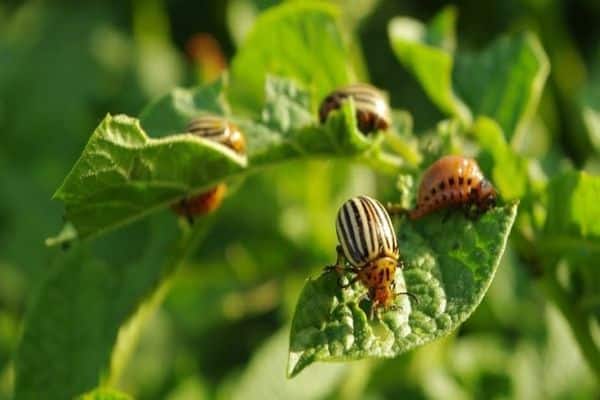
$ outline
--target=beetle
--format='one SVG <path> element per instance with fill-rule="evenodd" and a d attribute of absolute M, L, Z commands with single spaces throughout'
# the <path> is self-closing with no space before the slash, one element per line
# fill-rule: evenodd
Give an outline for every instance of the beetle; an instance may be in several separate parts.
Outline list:
<path fill-rule="evenodd" d="M 455 155 L 449 155 L 441 158 L 432 164 L 424 173 L 419 187 L 416 206 L 408 214 L 410 219 L 415 220 L 440 209 L 454 207 L 463 207 L 467 213 L 475 206 L 477 216 L 495 206 L 497 198 L 497 193 L 493 186 L 484 176 L 476 161 L 473 159 Z"/>
<path fill-rule="evenodd" d="M 203 138 L 212 140 L 226 146 L 242 155 L 245 153 L 246 144 L 244 136 L 237 126 L 222 117 L 210 115 L 203 115 L 192 120 L 186 127 L 186 131 Z"/>
<path fill-rule="evenodd" d="M 226 192 L 227 186 L 223 183 L 219 183 L 218 185 L 200 194 L 194 196 L 183 198 L 171 206 L 172 209 L 176 214 L 187 218 L 192 225 L 194 216 L 204 215 L 214 211 L 220 206 Z"/>
<path fill-rule="evenodd" d="M 336 264 L 327 268 L 341 273 L 348 272 L 356 274 L 343 288 L 348 287 L 358 281 L 368 288 L 368 297 L 372 300 L 371 315 L 372 320 L 374 310 L 381 308 L 391 308 L 396 295 L 405 294 L 415 298 L 411 293 L 405 292 L 395 293 L 395 277 L 397 268 L 403 268 L 403 263 L 400 259 L 398 243 L 390 217 L 386 210 L 380 202 L 367 196 L 356 196 L 343 203 L 338 212 L 336 220 L 336 231 L 338 240 Z"/>
<path fill-rule="evenodd" d="M 210 115 L 204 115 L 195 118 L 187 125 L 186 131 L 203 138 L 214 141 L 231 149 L 241 155 L 245 154 L 246 144 L 244 136 L 237 126 L 222 117 Z M 203 215 L 211 212 L 218 208 L 222 201 L 226 192 L 227 187 L 225 183 L 219 183 L 218 185 L 200 194 L 184 198 L 180 200 L 171 206 L 172 210 L 178 215 L 186 217 L 190 223 L 193 223 L 194 216 Z"/>
<path fill-rule="evenodd" d="M 379 130 L 386 130 L 391 124 L 390 109 L 386 98 L 382 91 L 371 85 L 363 83 L 357 83 L 338 88 L 328 95 L 322 102 L 319 108 L 319 117 L 321 124 L 326 121 L 331 111 L 339 109 L 342 105 L 342 101 L 351 97 L 355 101 L 356 114 L 359 130 L 366 135 Z"/>

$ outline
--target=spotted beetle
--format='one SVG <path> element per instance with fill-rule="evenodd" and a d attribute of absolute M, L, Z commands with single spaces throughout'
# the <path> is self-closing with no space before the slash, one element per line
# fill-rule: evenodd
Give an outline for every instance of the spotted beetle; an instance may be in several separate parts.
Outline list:
<path fill-rule="evenodd" d="M 497 192 L 491 184 L 484 176 L 475 160 L 461 156 L 449 155 L 441 158 L 432 164 L 424 173 L 418 190 L 417 203 L 414 209 L 409 212 L 409 218 L 415 220 L 440 209 L 452 207 L 463 207 L 467 212 L 475 205 L 477 216 L 495 206 L 497 196 Z"/>

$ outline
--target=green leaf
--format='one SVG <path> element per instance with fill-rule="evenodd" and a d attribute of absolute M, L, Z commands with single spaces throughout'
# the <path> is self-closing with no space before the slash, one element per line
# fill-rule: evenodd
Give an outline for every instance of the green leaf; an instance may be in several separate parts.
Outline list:
<path fill-rule="evenodd" d="M 230 175 L 238 173 L 244 169 L 246 160 L 224 146 L 187 134 L 158 139 L 149 138 L 141 128 L 138 120 L 123 115 L 113 116 L 108 115 L 98 127 L 90 139 L 81 156 L 54 196 L 66 204 L 66 217 L 75 227 L 80 237 L 84 238 L 117 227 L 159 208 L 172 204 L 177 198 L 208 188 Z"/>
<path fill-rule="evenodd" d="M 395 54 L 410 72 L 414 74 L 431 100 L 443 111 L 460 118 L 463 122 L 471 123 L 471 113 L 475 116 L 487 116 L 497 121 L 509 140 L 520 130 L 527 119 L 532 116 L 536 108 L 549 72 L 549 61 L 539 41 L 533 34 L 525 33 L 502 37 L 480 52 L 474 53 L 453 53 L 455 38 L 454 28 L 456 17 L 455 8 L 446 7 L 426 25 L 414 19 L 403 17 L 394 18 L 390 23 L 388 28 L 390 40 Z"/>
<path fill-rule="evenodd" d="M 226 82 L 224 77 L 206 86 L 200 86 L 190 89 L 176 88 L 166 95 L 159 98 L 147 106 L 142 112 L 139 117 L 141 125 L 149 136 L 158 137 L 171 135 L 183 132 L 191 120 L 199 115 L 204 114 L 226 115 L 228 112 L 228 106 L 224 98 L 223 90 Z"/>
<path fill-rule="evenodd" d="M 100 388 L 85 394 L 78 397 L 77 400 L 132 400 L 133 398 L 126 394 L 110 389 Z"/>
<path fill-rule="evenodd" d="M 349 66 L 350 54 L 345 45 L 337 21 L 339 12 L 335 7 L 320 3 L 295 2 L 274 7 L 258 17 L 251 32 L 234 58 L 231 67 L 231 85 L 228 96 L 232 103 L 257 114 L 261 109 L 264 99 L 262 90 L 265 84 L 265 77 L 269 74 L 292 78 L 300 85 L 309 89 L 315 100 L 319 101 L 329 92 L 339 86 L 350 82 L 354 76 Z"/>
<path fill-rule="evenodd" d="M 547 216 L 543 233 L 544 237 L 539 242 L 542 252 L 548 255 L 570 258 L 577 265 L 584 265 L 592 268 L 600 254 L 600 208 L 597 203 L 600 198 L 600 177 L 590 175 L 582 171 L 571 171 L 555 177 L 549 182 L 547 190 Z"/>
<path fill-rule="evenodd" d="M 494 185 L 499 191 L 502 198 L 506 200 L 512 200 L 521 198 L 528 192 L 528 160 L 520 156 L 510 148 L 499 125 L 493 120 L 486 117 L 479 117 L 475 122 L 471 129 L 481 148 L 478 158 L 479 163 L 485 172 L 491 171 L 489 177 Z"/>
<path fill-rule="evenodd" d="M 388 33 L 393 51 L 401 62 L 419 81 L 432 102 L 445 112 L 457 117 L 466 123 L 470 123 L 472 117 L 469 109 L 454 92 L 452 81 L 454 39 L 454 28 L 456 17 L 456 9 L 452 7 L 446 7 L 427 25 L 411 18 L 403 17 L 397 17 L 391 20 L 388 27 Z"/>
<path fill-rule="evenodd" d="M 582 171 L 572 171 L 553 178 L 548 185 L 548 215 L 545 226 L 545 234 L 568 234 L 580 238 L 600 238 L 600 208 L 597 203 L 600 198 L 600 177 L 590 175 Z"/>
<path fill-rule="evenodd" d="M 123 325 L 135 318 L 139 310 L 157 304 L 156 296 L 164 295 L 163 288 L 172 273 L 205 232 L 211 219 L 204 219 L 196 223 L 194 229 L 185 231 L 180 239 L 173 239 L 180 235 L 175 219 L 171 214 L 165 213 L 144 224 L 133 225 L 115 234 L 110 238 L 101 238 L 95 242 L 95 251 L 89 249 L 87 243 L 75 245 L 70 251 L 57 254 L 56 261 L 48 277 L 39 288 L 29 308 L 20 345 L 17 351 L 15 394 L 15 399 L 70 399 L 99 385 L 103 378 L 113 373 L 113 349 Z M 133 258 L 121 256 L 128 253 L 118 247 L 122 242 L 122 246 L 139 248 L 139 255 Z M 100 258 L 94 254 L 104 249 L 108 256 Z"/>
<path fill-rule="evenodd" d="M 537 106 L 547 77 L 549 73 L 549 63 L 546 55 L 537 37 L 530 33 L 522 33 L 514 35 L 501 37 L 479 53 L 465 53 L 457 55 L 454 77 L 457 92 L 469 106 L 475 115 L 483 115 L 491 117 L 498 122 L 509 140 L 522 128 L 523 122 L 533 115 Z"/>
<path fill-rule="evenodd" d="M 72 223 L 80 238 L 92 236 L 131 222 L 170 204 L 187 195 L 204 190 L 219 182 L 247 172 L 255 171 L 260 167 L 307 157 L 351 157 L 366 153 L 380 142 L 381 135 L 365 136 L 358 130 L 353 99 L 343 102 L 341 109 L 333 112 L 324 125 L 319 124 L 309 108 L 309 93 L 298 88 L 289 80 L 270 76 L 266 82 L 266 100 L 260 121 L 230 117 L 245 135 L 247 143 L 247 157 L 242 157 L 225 147 L 189 134 L 180 134 L 157 139 L 149 138 L 136 119 L 125 116 L 107 116 L 91 137 L 80 158 L 54 196 L 65 203 L 67 220 Z M 206 89 L 177 89 L 147 108 L 142 115 L 142 121 L 156 136 L 179 131 L 193 115 L 210 109 L 205 100 L 209 97 L 226 109 L 226 105 L 217 100 L 221 95 L 215 90 L 222 87 L 217 84 Z M 49 243 L 59 243 L 61 236 L 51 239 Z"/>
<path fill-rule="evenodd" d="M 582 88 L 578 96 L 578 104 L 582 117 L 584 130 L 587 134 L 587 140 L 597 155 L 600 154 L 600 51 L 596 56 L 590 68 L 590 75 L 586 83 Z"/>
<path fill-rule="evenodd" d="M 492 209 L 474 223 L 457 214 L 444 223 L 436 215 L 414 222 L 403 220 L 398 228 L 398 236 L 402 258 L 406 264 L 406 269 L 396 271 L 397 292 L 408 290 L 419 298 L 418 303 L 411 302 L 407 296 L 398 296 L 396 301 L 399 311 L 388 311 L 382 315 L 381 321 L 368 321 L 368 311 L 369 305 L 360 300 L 367 290 L 359 283 L 347 289 L 340 289 L 335 273 L 326 273 L 307 282 L 298 302 L 292 325 L 288 366 L 288 375 L 293 376 L 315 361 L 337 361 L 376 357 L 394 357 L 449 333 L 465 321 L 481 301 L 493 278 L 506 244 L 517 210 L 517 204 Z"/>

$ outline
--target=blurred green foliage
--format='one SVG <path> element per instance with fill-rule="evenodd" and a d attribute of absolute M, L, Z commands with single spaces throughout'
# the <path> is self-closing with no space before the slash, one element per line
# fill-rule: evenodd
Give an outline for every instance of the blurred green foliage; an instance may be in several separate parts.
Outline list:
<path fill-rule="evenodd" d="M 144 106 L 178 86 L 197 86 L 202 58 L 196 57 L 190 42 L 197 33 L 208 33 L 219 43 L 225 59 L 230 61 L 260 14 L 278 1 L 238 0 L 193 4 L 180 1 L 138 1 L 76 4 L 72 2 L 9 1 L 0 4 L 0 130 L 4 138 L 0 159 L 0 399 L 12 398 L 16 372 L 19 398 L 40 398 L 39 386 L 47 385 L 47 397 L 87 393 L 100 383 L 142 399 L 255 398 L 445 398 L 592 398 L 600 396 L 600 275 L 594 265 L 600 253 L 598 222 L 600 109 L 598 101 L 600 6 L 587 0 L 515 0 L 493 3 L 464 0 L 447 10 L 443 1 L 337 1 L 342 37 L 306 38 L 304 46 L 330 48 L 330 40 L 352 43 L 336 64 L 315 72 L 314 79 L 332 86 L 356 76 L 374 83 L 389 92 L 393 107 L 410 112 L 415 132 L 399 130 L 400 141 L 388 140 L 390 148 L 417 171 L 439 153 L 451 150 L 473 152 L 505 199 L 522 199 L 516 227 L 488 294 L 473 316 L 454 334 L 394 359 L 313 365 L 292 381 L 284 379 L 289 324 L 304 281 L 334 259 L 335 238 L 333 215 L 346 197 L 364 192 L 390 201 L 407 192 L 416 177 L 411 170 L 399 180 L 348 160 L 299 160 L 252 174 L 229 196 L 218 214 L 188 232 L 166 211 L 65 253 L 59 248 L 44 248 L 44 239 L 56 233 L 62 224 L 63 206 L 50 198 L 106 114 L 140 115 Z M 387 26 L 396 15 L 414 27 L 432 20 L 425 34 L 399 46 Z M 303 85 L 312 81 L 312 71 L 294 70 L 288 60 L 274 71 Z M 550 67 L 547 83 L 524 88 L 518 83 L 549 72 L 534 66 L 544 48 Z M 255 110 L 262 98 L 253 79 L 237 107 Z M 266 117 L 265 129 L 279 129 L 304 115 L 302 106 L 295 115 Z M 272 102 L 287 101 L 316 110 L 280 87 Z M 200 246 L 178 270 L 172 266 L 205 234 Z M 257 51 L 271 32 L 256 32 L 250 36 Z M 243 55 L 252 66 L 268 61 L 261 53 Z M 83 398 L 122 398 L 117 392 L 103 391 Z M 232 77 L 255 76 L 233 63 Z M 76 255 L 92 251 L 96 260 L 80 262 Z M 33 372 L 43 369 L 49 374 L 28 382 Z M 442 120 L 456 114 L 467 126 Z M 521 100 L 501 95 L 508 86 Z M 482 65 L 487 73 L 480 82 L 475 71 Z M 171 233 L 179 229 L 185 233 L 180 242 Z M 62 375 L 70 387 L 51 380 Z M 118 347 L 111 355 L 111 345 L 118 336 Z M 432 56 L 434 61 L 419 59 L 421 53 Z M 180 108 L 175 107 L 174 119 L 181 118 Z M 48 318 L 34 319 L 34 310 Z M 513 69 L 496 71 L 503 64 Z"/>

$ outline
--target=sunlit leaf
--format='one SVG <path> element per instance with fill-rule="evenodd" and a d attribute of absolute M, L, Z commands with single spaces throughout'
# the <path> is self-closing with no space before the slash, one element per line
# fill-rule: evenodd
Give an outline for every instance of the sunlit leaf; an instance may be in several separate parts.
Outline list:
<path fill-rule="evenodd" d="M 288 366 L 288 375 L 293 376 L 315 361 L 337 361 L 376 357 L 393 357 L 447 334 L 458 327 L 473 311 L 481 301 L 494 276 L 516 215 L 517 204 L 493 209 L 474 222 L 456 214 L 444 223 L 437 214 L 415 222 L 403 220 L 398 226 L 398 236 L 402 257 L 407 267 L 396 274 L 397 291 L 409 291 L 418 297 L 418 303 L 412 302 L 405 296 L 398 296 L 396 301 L 399 311 L 389 311 L 383 314 L 381 320 L 369 321 L 368 316 L 368 304 L 361 300 L 367 291 L 359 282 L 349 289 L 340 289 L 335 273 L 327 273 L 308 281 L 299 299 L 292 325 Z"/>
<path fill-rule="evenodd" d="M 231 70 L 231 86 L 228 97 L 233 104 L 256 113 L 260 112 L 263 101 L 263 91 L 266 75 L 271 74 L 291 78 L 304 87 L 310 90 L 316 101 L 320 101 L 329 91 L 352 80 L 353 74 L 350 68 L 350 56 L 337 25 L 338 12 L 335 7 L 321 3 L 294 2 L 281 5 L 268 10 L 257 18 L 252 30 L 233 60 Z"/>
<path fill-rule="evenodd" d="M 351 99 L 343 103 L 340 110 L 332 112 L 324 125 L 317 123 L 316 115 L 309 110 L 309 94 L 296 87 L 291 81 L 271 76 L 266 82 L 266 104 L 259 120 L 230 117 L 245 135 L 247 144 L 247 157 L 242 157 L 222 145 L 188 134 L 178 134 L 155 139 L 147 136 L 143 128 L 147 127 L 158 136 L 182 130 L 192 116 L 224 106 L 220 101 L 222 86 L 217 83 L 205 89 L 178 89 L 155 102 L 142 115 L 142 127 L 139 120 L 125 116 L 107 116 L 91 137 L 80 158 L 55 194 L 55 198 L 64 202 L 66 209 L 66 219 L 71 222 L 81 238 L 99 234 L 131 222 L 168 205 L 187 195 L 204 190 L 223 180 L 256 170 L 260 167 L 301 158 L 318 157 L 351 157 L 366 152 L 379 142 L 380 135 L 365 136 L 358 130 L 354 105 Z M 207 106 L 207 99 L 212 99 L 213 106 Z"/>
<path fill-rule="evenodd" d="M 448 7 L 443 10 L 427 25 L 409 17 L 397 17 L 391 20 L 388 27 L 388 33 L 392 47 L 396 55 L 406 68 L 415 75 L 432 101 L 442 110 L 461 119 L 465 122 L 471 122 L 471 114 L 469 109 L 455 93 L 452 82 L 454 39 L 454 28 L 456 17 L 456 10 L 452 7 Z"/>
<path fill-rule="evenodd" d="M 600 53 L 597 53 L 595 61 L 590 68 L 590 75 L 586 84 L 581 90 L 578 101 L 581 112 L 584 127 L 587 134 L 587 138 L 596 154 L 600 154 Z M 574 138 L 574 141 L 581 141 L 581 138 Z"/>
<path fill-rule="evenodd" d="M 156 208 L 167 206 L 185 195 L 211 186 L 228 176 L 243 170 L 246 161 L 231 150 L 214 142 L 186 134 L 157 139 L 149 138 L 141 128 L 138 120 L 125 116 L 112 116 L 108 115 L 95 131 L 79 159 L 54 196 L 65 203 L 67 219 L 72 222 L 81 237 L 97 234 L 124 224 L 140 217 Z"/>
<path fill-rule="evenodd" d="M 104 389 L 100 388 L 102 389 L 97 389 L 78 397 L 77 400 L 132 400 L 132 397 L 126 394 L 110 389 Z"/>
<path fill-rule="evenodd" d="M 492 172 L 489 177 L 503 199 L 513 200 L 521 198 L 527 193 L 528 187 L 528 160 L 520 156 L 509 146 L 503 134 L 502 130 L 496 122 L 486 117 L 480 117 L 475 122 L 472 129 L 474 135 L 480 145 L 481 149 L 478 159 L 482 168 Z"/>
<path fill-rule="evenodd" d="M 416 20 L 405 17 L 394 18 L 389 25 L 389 35 L 393 50 L 399 59 L 417 78 L 432 101 L 442 110 L 461 119 L 467 123 L 471 121 L 471 114 L 475 116 L 484 115 L 492 118 L 497 121 L 509 140 L 515 135 L 536 109 L 545 82 L 549 72 L 549 63 L 546 55 L 537 38 L 531 32 L 502 37 L 481 51 L 472 53 L 453 52 L 455 39 L 454 29 L 456 13 L 453 7 L 446 7 L 426 25 Z"/>
<path fill-rule="evenodd" d="M 600 197 L 600 177 L 577 171 L 570 171 L 554 178 L 548 183 L 547 202 L 547 216 L 544 228 L 544 238 L 538 242 L 543 254 L 567 258 L 579 265 L 595 268 L 595 263 L 600 254 L 600 208 L 598 204 Z"/>
<path fill-rule="evenodd" d="M 160 137 L 185 132 L 185 129 L 192 119 L 203 114 L 223 115 L 227 114 L 228 107 L 224 99 L 224 95 L 223 91 L 225 83 L 225 78 L 222 78 L 209 85 L 188 89 L 176 88 L 166 95 L 159 98 L 146 107 L 139 116 L 140 124 L 150 137 Z"/>
<path fill-rule="evenodd" d="M 590 175 L 584 172 L 573 171 L 554 178 L 550 183 L 548 189 L 548 215 L 545 228 L 546 233 L 559 233 L 568 234 L 582 238 L 600 238 L 600 208 L 598 204 L 600 197 L 600 177 Z"/>
<path fill-rule="evenodd" d="M 536 109 L 549 71 L 549 63 L 546 55 L 537 37 L 530 33 L 523 33 L 499 38 L 479 53 L 459 53 L 456 57 L 455 73 L 453 74 L 457 93 L 469 106 L 475 115 L 484 115 L 492 118 L 498 122 L 509 140 L 519 131 L 523 122 L 532 116 Z"/>

